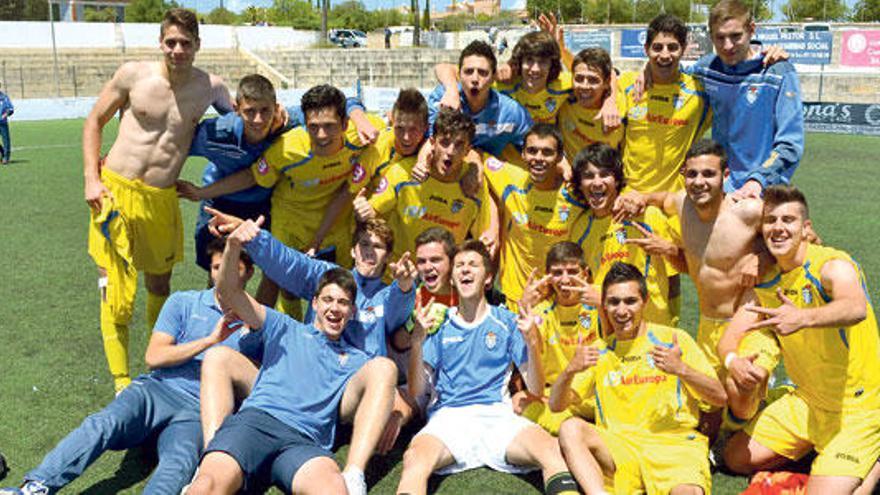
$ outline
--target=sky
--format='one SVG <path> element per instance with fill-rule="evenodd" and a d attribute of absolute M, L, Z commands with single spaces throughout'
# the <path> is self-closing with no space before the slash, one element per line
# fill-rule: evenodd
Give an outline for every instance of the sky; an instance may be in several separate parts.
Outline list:
<path fill-rule="evenodd" d="M 225 7 L 233 11 L 238 12 L 251 5 L 262 7 L 271 6 L 273 0 L 222 0 Z M 361 0 L 369 10 L 394 8 L 410 4 L 410 0 Z M 186 7 L 193 8 L 201 12 L 207 12 L 220 5 L 221 0 L 178 0 L 179 3 Z M 502 9 L 524 8 L 525 0 L 501 0 Z M 788 0 L 771 0 L 775 12 L 773 20 L 782 20 L 781 6 Z M 444 10 L 450 4 L 450 0 L 432 0 L 432 11 L 439 11 Z M 855 4 L 857 0 L 844 0 L 850 8 Z M 339 3 L 344 0 L 331 0 L 331 4 Z M 424 0 L 420 0 L 420 4 L 424 6 Z"/>

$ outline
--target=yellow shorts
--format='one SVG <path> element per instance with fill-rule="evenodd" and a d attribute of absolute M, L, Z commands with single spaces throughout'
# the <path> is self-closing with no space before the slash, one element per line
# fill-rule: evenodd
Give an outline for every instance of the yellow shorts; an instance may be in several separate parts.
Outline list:
<path fill-rule="evenodd" d="M 594 422 L 594 410 L 586 401 L 583 405 L 572 406 L 565 410 L 557 413 L 552 412 L 546 403 L 537 401 L 528 405 L 522 412 L 522 416 L 537 424 L 556 437 L 563 422 L 568 419 L 575 416 L 583 418 L 588 421 Z M 594 406 L 594 398 L 592 402 Z"/>
<path fill-rule="evenodd" d="M 708 440 L 698 432 L 655 434 L 628 432 L 624 434 L 611 432 L 601 428 L 597 428 L 615 463 L 614 488 L 613 493 L 620 494 L 646 493 L 651 494 L 666 494 L 679 485 L 698 485 L 706 495 L 711 494 L 711 476 L 708 458 Z"/>
<path fill-rule="evenodd" d="M 183 232 L 181 215 L 175 187 L 159 188 L 147 185 L 140 180 L 127 179 L 105 168 L 101 172 L 102 181 L 113 196 L 115 207 L 127 226 L 128 239 L 132 263 L 136 270 L 152 274 L 162 274 L 170 272 L 175 264 L 183 260 Z M 89 230 L 89 253 L 99 267 L 107 268 L 112 263 L 103 245 L 107 239 L 101 230 L 101 223 L 91 222 Z"/>
<path fill-rule="evenodd" d="M 775 369 L 779 361 L 780 351 L 778 343 L 774 335 L 771 331 L 763 329 L 749 332 L 741 340 L 737 353 L 741 356 L 749 356 L 753 354 L 757 354 L 756 364 L 771 372 Z M 697 343 L 704 353 L 720 378 L 726 374 L 722 359 L 717 352 L 717 346 L 731 320 L 706 317 L 700 316 Z"/>
<path fill-rule="evenodd" d="M 752 420 L 744 431 L 758 443 L 789 459 L 798 459 L 815 448 L 818 455 L 811 466 L 811 475 L 824 476 L 843 476 L 863 479 L 880 457 L 880 415 L 877 410 L 847 410 L 835 412 L 811 407 L 795 390 L 769 405 Z"/>
<path fill-rule="evenodd" d="M 317 227 L 311 228 L 311 222 L 303 222 L 302 213 L 298 215 L 287 208 L 283 208 L 273 203 L 271 211 L 272 220 L 271 229 L 272 235 L 284 244 L 297 250 L 304 251 L 312 241 Z M 335 263 L 346 268 L 350 268 L 354 265 L 351 253 L 352 243 L 351 214 L 346 214 L 337 221 L 337 225 L 327 235 L 322 244 L 322 248 L 335 247 Z M 322 219 L 318 218 L 318 223 Z"/>

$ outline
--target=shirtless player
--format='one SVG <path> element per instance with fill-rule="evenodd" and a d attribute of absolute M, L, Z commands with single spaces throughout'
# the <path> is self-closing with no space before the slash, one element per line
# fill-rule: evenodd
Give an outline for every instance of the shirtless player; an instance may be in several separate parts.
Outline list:
<path fill-rule="evenodd" d="M 678 215 L 681 221 L 680 246 L 683 250 L 688 272 L 695 283 L 699 300 L 700 318 L 697 342 L 718 374 L 723 377 L 722 369 L 734 366 L 748 366 L 765 386 L 778 358 L 772 351 L 776 345 L 766 346 L 764 339 L 773 337 L 753 331 L 741 344 L 739 355 L 744 356 L 758 355 L 752 359 L 736 357 L 724 363 L 717 353 L 717 344 L 741 300 L 745 288 L 753 285 L 757 271 L 755 267 L 755 246 L 762 213 L 762 201 L 757 199 L 747 199 L 737 202 L 730 196 L 724 196 L 723 187 L 727 158 L 722 146 L 708 138 L 696 142 L 686 154 L 684 168 L 685 190 L 677 193 L 658 193 L 647 196 L 650 203 L 662 203 L 666 214 Z M 723 381 L 729 395 L 730 413 L 736 418 L 747 419 L 744 409 L 764 387 L 756 387 L 744 398 L 729 378 Z M 717 423 L 709 427 L 710 431 L 717 429 Z M 720 415 L 714 415 L 714 421 L 720 421 Z"/>
<path fill-rule="evenodd" d="M 162 61 L 126 62 L 103 88 L 84 125 L 83 142 L 85 199 L 91 209 L 89 252 L 99 268 L 99 287 L 101 291 L 101 327 L 106 355 L 116 390 L 120 391 L 130 383 L 127 352 L 128 326 L 132 314 L 138 271 L 144 271 L 147 294 L 147 326 L 152 327 L 169 292 L 172 266 L 183 258 L 182 223 L 174 185 L 187 155 L 197 123 L 207 108 L 212 105 L 223 114 L 233 109 L 228 91 L 220 78 L 193 67 L 193 59 L 200 46 L 197 17 L 191 12 L 183 9 L 169 9 L 160 27 L 160 44 L 164 57 Z M 102 165 L 100 159 L 102 127 L 121 109 L 122 113 L 117 137 Z"/>

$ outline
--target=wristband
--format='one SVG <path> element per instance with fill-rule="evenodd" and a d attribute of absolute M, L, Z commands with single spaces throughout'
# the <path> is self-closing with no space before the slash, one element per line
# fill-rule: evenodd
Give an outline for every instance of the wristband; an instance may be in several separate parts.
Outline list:
<path fill-rule="evenodd" d="M 724 360 L 724 365 L 725 369 L 729 369 L 731 363 L 733 359 L 738 358 L 738 355 L 734 352 L 729 352 L 726 356 Z"/>

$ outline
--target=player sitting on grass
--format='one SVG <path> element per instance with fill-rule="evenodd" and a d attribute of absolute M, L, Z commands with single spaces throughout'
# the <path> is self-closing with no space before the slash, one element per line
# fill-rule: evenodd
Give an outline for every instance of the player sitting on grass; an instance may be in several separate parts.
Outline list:
<path fill-rule="evenodd" d="M 588 397 L 595 396 L 597 425 L 593 426 L 578 418 L 571 418 L 561 425 L 559 440 L 569 466 L 583 489 L 590 494 L 606 493 L 603 478 L 613 481 L 613 493 L 627 494 L 631 493 L 710 494 L 711 476 L 709 469 L 707 438 L 697 431 L 700 400 L 721 407 L 726 401 L 725 391 L 701 350 L 684 330 L 650 323 L 644 317 L 648 295 L 645 279 L 637 268 L 630 264 L 617 262 L 609 270 L 602 283 L 601 317 L 609 336 L 592 346 L 581 346 L 553 385 L 549 403 L 551 411 L 562 411 Z"/>
<path fill-rule="evenodd" d="M 21 489 L 11 488 L 0 490 L 3 495 L 42 495 L 56 492 L 78 477 L 106 450 L 123 450 L 133 448 L 156 439 L 159 463 L 143 491 L 148 494 L 178 494 L 193 476 L 202 448 L 202 432 L 199 419 L 200 369 L 206 350 L 216 345 L 253 355 L 259 343 L 232 317 L 223 315 L 214 289 L 200 291 L 175 292 L 166 302 L 159 315 L 146 351 L 145 362 L 153 371 L 137 378 L 104 409 L 88 417 L 47 455 L 39 466 L 26 474 Z M 243 254 L 234 258 L 232 269 L 238 273 L 236 284 L 242 290 L 254 271 L 249 256 Z M 211 260 L 211 277 L 216 281 L 220 269 L 224 243 L 218 240 L 208 245 L 206 254 Z"/>
<path fill-rule="evenodd" d="M 774 263 L 746 298 L 747 302 L 739 308 L 719 346 L 719 352 L 735 353 L 738 341 L 744 333 L 761 328 L 769 328 L 776 334 L 786 371 L 796 388 L 764 409 L 741 431 L 731 438 L 724 452 L 726 464 L 733 472 L 749 474 L 759 470 L 777 469 L 815 450 L 818 454 L 812 463 L 807 490 L 809 494 L 871 494 L 880 471 L 880 398 L 880 342 L 877 322 L 866 288 L 864 275 L 855 261 L 845 252 L 809 243 L 811 228 L 807 203 L 803 194 L 792 186 L 773 186 L 765 189 L 761 234 Z"/>
<path fill-rule="evenodd" d="M 351 271 L 358 289 L 355 305 L 357 312 L 341 338 L 371 357 L 387 355 L 386 338 L 403 326 L 413 309 L 413 284 L 416 272 L 407 252 L 398 262 L 390 264 L 390 270 L 397 280 L 389 287 L 380 278 L 386 269 L 393 241 L 390 230 L 382 220 L 371 220 L 357 225 L 353 240 L 355 267 Z M 292 294 L 304 300 L 313 299 L 321 275 L 337 266 L 331 263 L 311 258 L 298 251 L 288 247 L 254 224 L 245 222 L 247 228 L 239 227 L 238 236 L 247 251 L 266 275 Z M 206 445 L 211 440 L 224 419 L 233 412 L 236 397 L 241 400 L 250 393 L 259 370 L 257 366 L 244 356 L 229 349 L 220 349 L 207 355 L 204 370 L 202 420 Z M 376 435 L 380 434 L 384 425 L 368 408 L 361 409 L 360 402 L 379 384 L 367 374 L 365 388 L 352 388 L 343 399 L 340 412 L 344 422 L 355 422 L 344 475 L 352 493 L 365 492 L 363 472 L 376 444 Z M 227 231 L 239 226 L 240 220 L 215 212 L 214 227 Z M 395 398 L 395 409 L 406 421 L 412 416 L 408 403 L 398 394 Z M 315 316 L 310 310 L 304 322 L 311 323 Z M 396 434 L 402 424 L 395 423 L 390 427 Z"/>
<path fill-rule="evenodd" d="M 590 144 L 601 141 L 617 149 L 624 136 L 624 128 L 619 126 L 605 134 L 602 123 L 598 119 L 604 103 L 611 95 L 613 87 L 612 76 L 614 72 L 610 55 L 603 48 L 588 48 L 579 52 L 574 58 L 572 66 L 572 94 L 562 103 L 555 123 L 562 134 L 566 159 L 572 163 L 578 152 Z M 616 105 L 622 104 L 622 98 L 616 97 L 613 102 Z M 623 109 L 618 110 L 623 114 Z"/>
<path fill-rule="evenodd" d="M 428 479 L 433 472 L 452 473 L 484 466 L 505 472 L 526 472 L 538 467 L 542 468 L 547 494 L 577 493 L 576 484 L 567 471 L 555 439 L 535 424 L 514 414 L 505 396 L 512 363 L 521 368 L 531 393 L 542 394 L 544 384 L 540 360 L 540 344 L 532 315 L 524 309 L 519 320 L 505 309 L 488 304 L 484 293 L 492 284 L 491 261 L 485 245 L 472 239 L 461 246 L 453 259 L 452 279 L 460 298 L 458 307 L 448 311 L 439 329 L 429 337 L 426 332 L 436 324 L 436 319 L 428 304 L 419 306 L 410 350 L 409 384 L 412 395 L 418 396 L 423 388 L 427 370 L 435 375 L 438 398 L 429 408 L 429 422 L 413 439 L 404 455 L 404 463 L 398 493 L 422 494 L 426 492 Z"/>
<path fill-rule="evenodd" d="M 521 391 L 514 398 L 515 407 L 521 415 L 535 422 L 553 435 L 557 435 L 562 422 L 575 415 L 593 419 L 595 403 L 589 400 L 582 404 L 575 404 L 559 413 L 552 413 L 547 406 L 546 400 L 550 393 L 550 388 L 581 346 L 591 345 L 600 338 L 600 322 L 596 308 L 582 301 L 583 293 L 571 288 L 588 286 L 584 253 L 577 244 L 566 241 L 554 244 L 546 256 L 545 275 L 539 279 L 535 279 L 536 269 L 525 290 L 524 300 L 529 301 L 545 299 L 542 293 L 549 288 L 552 292 L 549 299 L 538 302 L 533 311 L 542 343 L 542 360 L 545 377 L 544 397 L 538 397 Z"/>
<path fill-rule="evenodd" d="M 305 325 L 257 303 L 243 290 L 238 288 L 238 275 L 228 268 L 230 261 L 237 257 L 242 245 L 255 235 L 256 223 L 247 220 L 229 236 L 216 288 L 224 308 L 234 313 L 262 336 L 263 352 L 262 367 L 253 388 L 238 413 L 226 419 L 208 446 L 197 476 L 189 490 L 189 494 L 231 493 L 248 486 L 261 473 L 270 472 L 273 482 L 289 493 L 343 494 L 347 492 L 346 483 L 329 449 L 333 443 L 341 403 L 360 399 L 359 412 L 355 419 L 356 429 L 363 418 L 370 421 L 363 427 L 370 432 L 370 451 L 377 440 L 392 408 L 396 374 L 393 362 L 381 357 L 370 359 L 368 355 L 341 338 L 356 310 L 357 285 L 351 273 L 341 268 L 333 268 L 322 273 L 311 301 L 315 324 Z"/>

